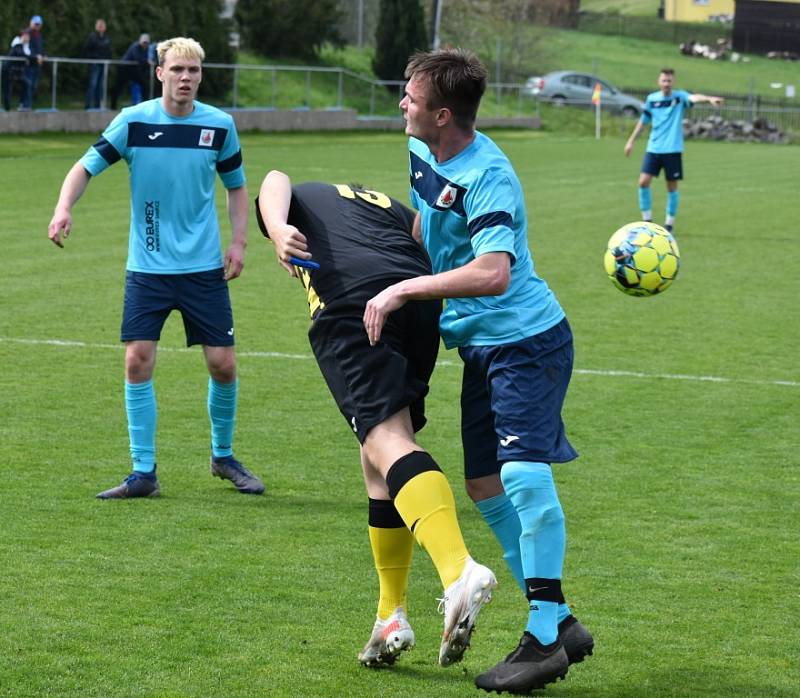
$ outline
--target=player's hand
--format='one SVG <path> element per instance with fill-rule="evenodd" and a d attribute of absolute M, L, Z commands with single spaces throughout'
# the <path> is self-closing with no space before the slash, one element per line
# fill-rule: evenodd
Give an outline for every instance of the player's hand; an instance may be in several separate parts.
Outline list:
<path fill-rule="evenodd" d="M 724 103 L 724 98 L 714 96 L 709 98 L 709 101 L 713 107 L 721 107 Z"/>
<path fill-rule="evenodd" d="M 48 235 L 51 241 L 59 247 L 64 248 L 64 240 L 70 235 L 72 224 L 72 219 L 70 211 L 56 210 L 48 226 Z"/>
<path fill-rule="evenodd" d="M 288 224 L 284 224 L 279 226 L 273 226 L 269 231 L 270 238 L 275 245 L 275 249 L 279 264 L 292 276 L 297 275 L 295 266 L 289 262 L 290 257 L 294 257 L 305 260 L 309 260 L 313 257 L 308 250 L 307 239 L 296 227 Z"/>
<path fill-rule="evenodd" d="M 626 157 L 629 157 L 632 151 L 633 147 L 633 143 L 629 141 L 627 141 L 624 147 L 624 153 Z"/>
<path fill-rule="evenodd" d="M 224 256 L 224 279 L 228 281 L 239 277 L 243 269 L 244 261 L 244 245 L 239 242 L 234 242 L 228 248 Z"/>
<path fill-rule="evenodd" d="M 371 345 L 374 346 L 380 339 L 383 327 L 390 313 L 404 305 L 405 301 L 401 293 L 403 281 L 388 287 L 367 302 L 363 318 L 363 322 Z"/>

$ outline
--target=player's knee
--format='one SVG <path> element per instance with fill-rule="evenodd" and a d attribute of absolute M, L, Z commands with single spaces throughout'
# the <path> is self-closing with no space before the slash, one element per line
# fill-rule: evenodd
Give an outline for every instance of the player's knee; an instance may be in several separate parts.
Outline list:
<path fill-rule="evenodd" d="M 499 474 L 474 478 L 465 479 L 465 488 L 468 495 L 473 502 L 477 502 L 488 499 L 504 493 L 504 489 Z"/>
<path fill-rule="evenodd" d="M 236 379 L 236 363 L 234 359 L 232 359 L 210 364 L 208 366 L 211 377 L 219 383 L 233 383 Z"/>
<path fill-rule="evenodd" d="M 563 525 L 565 521 L 563 510 L 558 500 L 551 500 L 543 507 L 540 520 L 542 526 Z"/>
<path fill-rule="evenodd" d="M 154 362 L 154 356 L 150 351 L 140 347 L 129 346 L 126 352 L 125 361 L 125 365 L 126 379 L 130 382 L 141 382 L 151 379 Z"/>
<path fill-rule="evenodd" d="M 233 383 L 236 379 L 236 358 L 235 353 L 231 350 L 208 350 L 206 353 L 206 360 L 209 373 L 214 380 L 220 383 Z"/>
<path fill-rule="evenodd" d="M 480 487 L 476 484 L 474 480 L 468 479 L 464 481 L 466 493 L 474 503 L 483 500 L 485 497 L 482 496 L 482 492 Z"/>

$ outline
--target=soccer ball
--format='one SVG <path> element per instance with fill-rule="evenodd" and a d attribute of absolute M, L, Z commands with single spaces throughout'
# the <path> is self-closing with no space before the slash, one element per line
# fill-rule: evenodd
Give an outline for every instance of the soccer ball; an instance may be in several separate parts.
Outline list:
<path fill-rule="evenodd" d="M 670 286 L 676 277 L 680 266 L 680 254 L 676 240 L 665 228 L 651 222 L 639 221 L 623 226 L 612 235 L 608 242 L 604 257 L 605 270 L 614 285 L 624 293 L 635 296 L 652 296 L 663 292 Z"/>

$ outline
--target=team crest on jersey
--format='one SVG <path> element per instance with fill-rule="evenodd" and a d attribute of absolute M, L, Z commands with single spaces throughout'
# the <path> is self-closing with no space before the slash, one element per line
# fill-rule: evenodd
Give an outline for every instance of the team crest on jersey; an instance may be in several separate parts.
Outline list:
<path fill-rule="evenodd" d="M 206 147 L 211 147 L 213 144 L 215 131 L 212 129 L 201 129 L 198 145 Z"/>
<path fill-rule="evenodd" d="M 450 208 L 455 202 L 457 195 L 457 188 L 451 184 L 447 184 L 442 191 L 436 201 L 436 207 L 441 208 Z"/>

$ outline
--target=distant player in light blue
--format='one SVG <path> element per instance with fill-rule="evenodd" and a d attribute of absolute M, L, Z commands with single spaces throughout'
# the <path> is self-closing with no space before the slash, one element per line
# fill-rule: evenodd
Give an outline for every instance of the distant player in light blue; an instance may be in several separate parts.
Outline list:
<path fill-rule="evenodd" d="M 578 456 L 565 435 L 561 412 L 572 372 L 573 342 L 569 324 L 553 292 L 536 272 L 528 244 L 528 222 L 521 185 L 508 158 L 489 137 L 475 130 L 476 114 L 486 86 L 487 72 L 475 55 L 457 48 L 414 55 L 406 70 L 407 86 L 401 104 L 409 137 L 411 201 L 418 210 L 416 229 L 430 256 L 434 273 L 395 283 L 368 301 L 363 321 L 371 343 L 379 344 L 386 317 L 410 300 L 447 298 L 447 306 L 440 319 L 441 336 L 448 348 L 457 347 L 464 366 L 461 400 L 461 426 L 467 492 L 502 546 L 507 563 L 528 601 L 529 611 L 519 645 L 506 659 L 476 678 L 476 685 L 488 691 L 529 692 L 566 675 L 570 663 L 581 661 L 593 650 L 593 637 L 571 613 L 562 593 L 561 581 L 566 542 L 565 522 L 550 464 L 567 462 Z"/>
<path fill-rule="evenodd" d="M 701 94 L 691 94 L 682 90 L 673 90 L 674 70 L 670 68 L 663 68 L 660 73 L 658 82 L 660 90 L 647 95 L 643 111 L 624 147 L 626 157 L 630 156 L 635 140 L 647 124 L 652 125 L 639 179 L 639 203 L 642 221 L 652 221 L 652 202 L 650 186 L 653 177 L 658 175 L 664 169 L 667 191 L 665 228 L 672 232 L 679 205 L 678 181 L 683 178 L 682 154 L 684 146 L 683 137 L 683 114 L 695 104 L 707 102 L 716 107 L 721 106 L 724 100 L 720 97 Z"/>
<path fill-rule="evenodd" d="M 110 124 L 99 139 L 66 175 L 48 232 L 51 240 L 61 248 L 72 227 L 72 208 L 84 192 L 90 180 L 121 159 L 129 165 L 131 202 L 128 261 L 121 338 L 125 345 L 125 397 L 133 471 L 121 485 L 99 493 L 97 498 L 108 499 L 158 496 L 160 489 L 156 474 L 156 401 L 153 382 L 157 345 L 166 318 L 174 309 L 181 311 L 188 345 L 202 344 L 209 374 L 207 407 L 211 424 L 211 474 L 231 481 L 241 493 L 262 494 L 264 485 L 233 456 L 232 445 L 238 394 L 233 320 L 227 282 L 239 276 L 243 267 L 249 205 L 238 137 L 233 119 L 228 114 L 195 100 L 202 76 L 203 47 L 192 39 L 179 37 L 159 43 L 157 76 L 163 85 L 163 96 L 123 110 Z M 225 186 L 233 239 L 223 258 L 220 247 L 220 233 L 215 204 L 215 181 L 218 174 Z"/>

